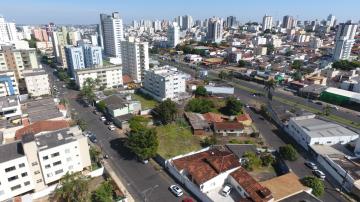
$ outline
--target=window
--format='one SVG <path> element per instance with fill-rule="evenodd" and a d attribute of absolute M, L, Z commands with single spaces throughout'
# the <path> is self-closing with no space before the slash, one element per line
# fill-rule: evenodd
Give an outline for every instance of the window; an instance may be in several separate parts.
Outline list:
<path fill-rule="evenodd" d="M 51 167 L 50 164 L 48 164 L 46 165 L 45 166 L 46 169 Z"/>
<path fill-rule="evenodd" d="M 48 177 L 52 177 L 54 175 L 52 173 L 48 173 L 47 176 Z"/>
<path fill-rule="evenodd" d="M 61 161 L 56 161 L 58 162 L 54 162 L 53 165 L 54 166 L 62 164 L 61 163 Z"/>
<path fill-rule="evenodd" d="M 71 166 L 68 167 L 69 170 L 72 170 L 73 168 L 72 164 Z"/>
<path fill-rule="evenodd" d="M 12 187 L 11 186 L 11 191 L 13 191 L 22 187 L 21 186 L 20 184 Z"/>
<path fill-rule="evenodd" d="M 65 153 L 70 153 L 70 149 L 65 149 Z"/>
<path fill-rule="evenodd" d="M 54 157 L 59 156 L 59 152 L 58 152 L 51 154 L 51 157 Z"/>
<path fill-rule="evenodd" d="M 10 182 L 14 180 L 18 179 L 18 175 L 8 178 L 9 183 Z"/>
<path fill-rule="evenodd" d="M 13 167 L 9 167 L 5 169 L 5 172 L 9 172 L 15 170 L 16 169 L 15 166 L 11 166 Z"/>
<path fill-rule="evenodd" d="M 43 156 L 43 160 L 47 160 L 48 158 L 48 156 Z"/>
<path fill-rule="evenodd" d="M 27 172 L 25 172 L 21 174 L 22 177 L 26 177 L 28 175 Z"/>
<path fill-rule="evenodd" d="M 35 166 L 39 164 L 37 162 L 33 162 L 32 165 L 33 166 Z"/>
<path fill-rule="evenodd" d="M 42 182 L 42 179 L 39 179 L 35 182 L 40 183 Z"/>
<path fill-rule="evenodd" d="M 62 169 L 55 171 L 55 173 L 56 175 L 62 173 L 63 171 L 63 169 Z"/>
<path fill-rule="evenodd" d="M 33 173 L 36 175 L 40 173 L 41 172 L 38 170 Z"/>
<path fill-rule="evenodd" d="M 72 159 L 73 158 L 69 157 L 66 159 L 68 162 L 72 160 Z"/>
<path fill-rule="evenodd" d="M 26 164 L 23 163 L 19 164 L 19 168 L 25 167 L 25 165 Z"/>
<path fill-rule="evenodd" d="M 25 186 L 30 185 L 30 181 L 26 181 L 24 184 Z"/>

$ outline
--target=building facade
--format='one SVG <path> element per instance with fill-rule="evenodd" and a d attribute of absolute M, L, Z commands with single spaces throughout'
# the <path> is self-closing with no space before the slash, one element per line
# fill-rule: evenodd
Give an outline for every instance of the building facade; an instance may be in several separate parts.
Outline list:
<path fill-rule="evenodd" d="M 262 30 L 264 31 L 268 29 L 271 30 L 272 28 L 272 24 L 273 20 L 272 16 L 265 15 L 263 18 L 262 25 Z"/>
<path fill-rule="evenodd" d="M 208 40 L 216 43 L 220 43 L 222 41 L 223 27 L 223 23 L 222 19 L 216 18 L 210 18 L 208 21 L 207 39 Z"/>
<path fill-rule="evenodd" d="M 100 15 L 100 27 L 102 46 L 104 48 L 104 52 L 106 56 L 112 57 L 121 58 L 121 40 L 122 42 L 124 38 L 123 29 L 123 22 L 118 12 L 115 12 L 111 14 L 113 15 L 101 14 Z"/>
<path fill-rule="evenodd" d="M 14 71 L 0 71 L 0 97 L 10 96 L 15 95 L 19 95 L 19 92 L 17 80 Z"/>
<path fill-rule="evenodd" d="M 167 32 L 167 41 L 168 47 L 173 48 L 177 46 L 180 42 L 180 28 L 176 22 L 173 22 L 172 25 L 169 26 Z"/>
<path fill-rule="evenodd" d="M 100 85 L 105 87 L 108 88 L 117 87 L 123 84 L 122 75 L 122 66 L 118 65 L 116 66 L 110 66 L 99 68 L 88 68 L 75 70 L 74 75 L 77 86 L 81 89 L 83 86 L 84 80 L 85 82 L 87 78 L 91 78 L 94 80 L 99 79 L 100 83 Z"/>
<path fill-rule="evenodd" d="M 353 23 L 349 22 L 339 24 L 335 39 L 335 47 L 333 57 L 334 60 L 348 60 L 351 54 L 351 50 L 355 41 L 354 39 L 358 25 Z"/>
<path fill-rule="evenodd" d="M 99 67 L 103 66 L 102 52 L 101 47 L 92 45 L 91 45 L 86 44 L 82 46 L 84 54 L 85 65 L 87 68 L 90 67 Z"/>
<path fill-rule="evenodd" d="M 31 97 L 36 97 L 44 95 L 50 95 L 51 93 L 49 78 L 48 74 L 43 70 L 39 70 L 41 71 L 33 71 L 24 73 L 25 81 L 27 90 L 29 95 L 31 95 Z"/>
<path fill-rule="evenodd" d="M 73 75 L 75 70 L 81 69 L 85 68 L 85 64 L 83 48 L 81 47 L 66 46 L 65 48 L 66 60 L 67 58 L 68 71 Z"/>

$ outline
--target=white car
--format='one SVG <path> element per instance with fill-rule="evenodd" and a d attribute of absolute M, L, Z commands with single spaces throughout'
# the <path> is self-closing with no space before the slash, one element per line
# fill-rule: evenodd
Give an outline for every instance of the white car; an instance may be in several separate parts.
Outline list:
<path fill-rule="evenodd" d="M 325 179 L 326 175 L 321 171 L 319 170 L 313 170 L 313 174 L 319 178 L 324 179 Z"/>
<path fill-rule="evenodd" d="M 106 121 L 106 118 L 103 116 L 101 116 L 100 119 L 102 121 Z"/>
<path fill-rule="evenodd" d="M 225 197 L 227 197 L 230 193 L 232 189 L 233 188 L 229 185 L 225 185 L 221 192 L 221 196 L 222 195 Z"/>
<path fill-rule="evenodd" d="M 113 125 L 109 125 L 108 128 L 108 129 L 112 131 L 116 129 L 117 128 Z"/>
<path fill-rule="evenodd" d="M 171 192 L 178 197 L 182 196 L 183 194 L 183 192 L 181 188 L 176 185 L 171 185 L 170 188 Z"/>

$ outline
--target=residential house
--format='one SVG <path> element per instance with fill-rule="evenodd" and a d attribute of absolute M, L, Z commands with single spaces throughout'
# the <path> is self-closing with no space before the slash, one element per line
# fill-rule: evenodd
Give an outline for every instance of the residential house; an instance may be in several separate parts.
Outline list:
<path fill-rule="evenodd" d="M 251 126 L 252 124 L 252 120 L 249 114 L 245 113 L 240 115 L 239 115 L 235 117 L 235 120 L 240 123 L 244 125 L 245 126 Z"/>
<path fill-rule="evenodd" d="M 137 101 L 134 101 L 128 100 L 125 98 L 120 97 L 120 95 L 111 95 L 103 100 L 106 106 L 106 110 L 109 115 L 111 115 L 111 117 L 116 117 L 125 115 L 130 114 L 138 114 L 141 110 L 141 103 Z"/>
<path fill-rule="evenodd" d="M 239 136 L 244 133 L 244 125 L 238 122 L 215 122 L 213 125 L 213 127 L 215 134 L 225 136 Z"/>

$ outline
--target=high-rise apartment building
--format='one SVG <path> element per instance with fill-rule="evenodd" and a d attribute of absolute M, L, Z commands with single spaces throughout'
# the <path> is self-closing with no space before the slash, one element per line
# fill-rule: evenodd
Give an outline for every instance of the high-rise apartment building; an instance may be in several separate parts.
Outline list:
<path fill-rule="evenodd" d="M 53 46 L 54 57 L 55 55 L 57 62 L 57 63 L 64 67 L 65 69 L 67 66 L 67 61 L 65 53 L 65 47 L 68 43 L 67 42 L 67 33 L 68 33 L 65 27 L 60 27 L 62 28 L 58 31 L 50 31 L 49 34 L 50 34 Z"/>
<path fill-rule="evenodd" d="M 327 19 L 326 24 L 331 27 L 334 27 L 336 22 L 336 17 L 334 15 L 330 14 Z"/>
<path fill-rule="evenodd" d="M 216 43 L 220 43 L 222 41 L 223 29 L 223 23 L 222 19 L 213 17 L 215 18 L 210 18 L 208 21 L 207 39 L 208 40 Z"/>
<path fill-rule="evenodd" d="M 272 24 L 273 20 L 272 16 L 265 15 L 263 18 L 262 25 L 262 30 L 264 31 L 268 29 L 271 30 L 272 28 Z"/>
<path fill-rule="evenodd" d="M 122 42 L 122 56 L 123 74 L 127 74 L 128 75 L 135 81 L 139 83 L 142 81 L 144 71 L 149 69 L 149 59 L 148 46 L 148 42 L 141 42 L 133 37 L 128 37 L 128 39 L 127 40 Z"/>
<path fill-rule="evenodd" d="M 294 17 L 287 15 L 283 17 L 282 28 L 290 29 L 296 27 L 297 22 L 298 21 L 294 19 Z"/>
<path fill-rule="evenodd" d="M 175 22 L 173 22 L 172 25 L 169 26 L 167 32 L 167 37 L 168 47 L 174 48 L 175 47 L 180 43 L 180 29 L 177 23 Z"/>
<path fill-rule="evenodd" d="M 18 40 L 16 27 L 15 23 L 11 22 L 6 22 L 4 17 L 0 16 L 0 43 L 7 43 L 12 41 L 16 41 Z"/>
<path fill-rule="evenodd" d="M 358 25 L 351 22 L 351 21 L 347 21 L 349 22 L 339 24 L 335 39 L 335 47 L 333 57 L 334 60 L 344 60 L 349 59 L 351 52 L 351 50 L 355 41 L 354 39 L 357 29 Z"/>
<path fill-rule="evenodd" d="M 67 62 L 68 67 L 68 71 L 73 75 L 74 74 L 74 70 L 81 69 L 85 68 L 85 64 L 83 48 L 81 47 L 74 47 L 69 45 L 65 47 L 65 51 Z"/>
<path fill-rule="evenodd" d="M 118 12 L 115 12 L 111 14 L 113 15 L 101 14 L 100 15 L 100 28 L 102 40 L 102 44 L 106 56 L 118 58 L 121 60 L 121 43 L 124 39 L 123 28 L 123 22 Z"/>
<path fill-rule="evenodd" d="M 237 23 L 236 18 L 235 16 L 228 16 L 226 20 L 226 26 L 229 28 L 236 26 Z"/>
<path fill-rule="evenodd" d="M 193 20 L 192 16 L 186 15 L 184 16 L 182 16 L 182 20 L 181 29 L 184 30 L 190 30 L 192 28 L 193 24 Z"/>
<path fill-rule="evenodd" d="M 85 65 L 86 68 L 93 67 L 99 67 L 103 66 L 102 52 L 101 47 L 87 44 L 83 44 L 85 45 L 82 45 L 84 55 Z"/>
<path fill-rule="evenodd" d="M 45 42 L 49 41 L 47 31 L 44 29 L 38 28 L 34 28 L 36 29 L 32 29 L 32 33 L 35 39 L 39 41 L 45 41 Z"/>

